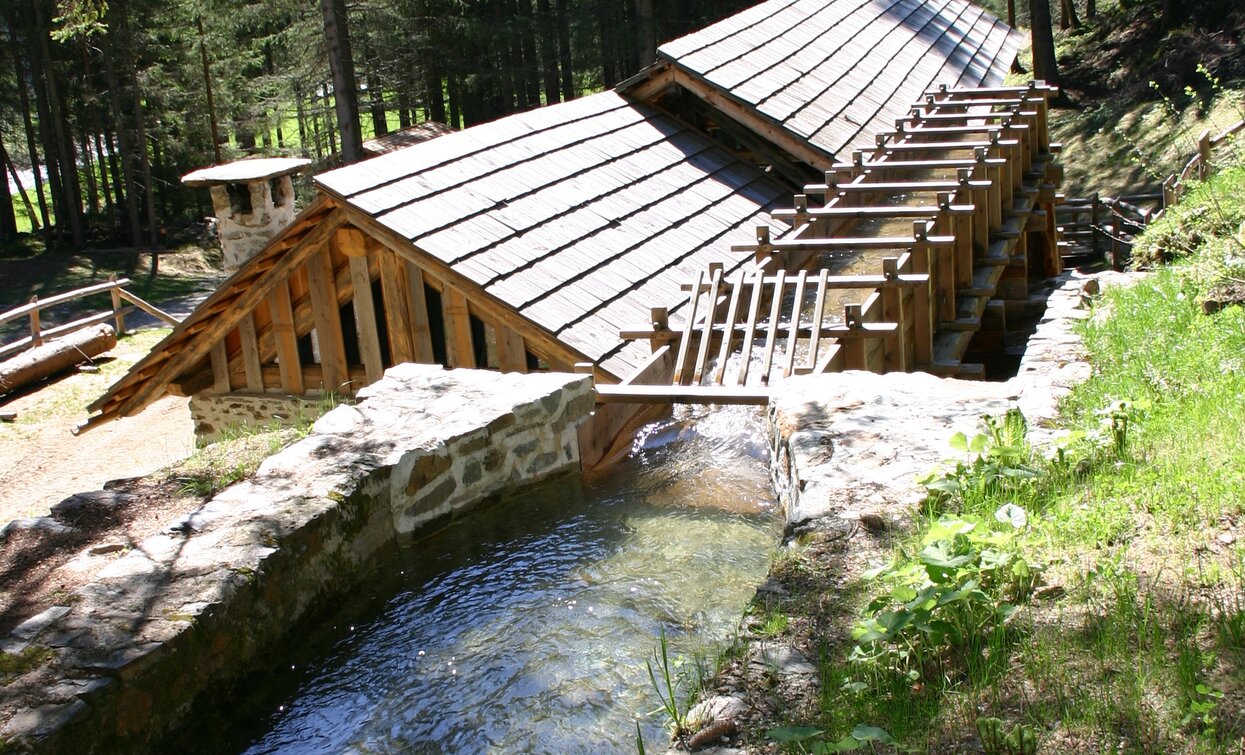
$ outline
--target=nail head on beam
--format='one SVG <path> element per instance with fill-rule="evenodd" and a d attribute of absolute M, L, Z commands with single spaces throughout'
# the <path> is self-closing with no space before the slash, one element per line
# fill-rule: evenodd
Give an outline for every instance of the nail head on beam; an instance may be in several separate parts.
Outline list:
<path fill-rule="evenodd" d="M 653 307 L 651 310 L 651 325 L 656 330 L 664 330 L 668 329 L 669 323 L 669 317 L 668 308 L 664 307 Z"/>
<path fill-rule="evenodd" d="M 859 304 L 849 304 L 844 307 L 845 322 L 850 329 L 858 329 L 862 324 L 862 306 Z"/>
<path fill-rule="evenodd" d="M 896 257 L 887 257 L 882 259 L 884 277 L 888 280 L 897 280 L 899 275 L 898 268 L 899 259 Z"/>

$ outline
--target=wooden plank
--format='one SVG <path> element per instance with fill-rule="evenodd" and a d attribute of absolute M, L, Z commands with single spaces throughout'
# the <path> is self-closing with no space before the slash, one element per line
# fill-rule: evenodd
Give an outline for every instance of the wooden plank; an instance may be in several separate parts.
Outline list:
<path fill-rule="evenodd" d="M 302 368 L 298 351 L 296 332 L 288 285 L 283 281 L 275 286 L 268 300 L 273 322 L 274 337 L 282 391 L 300 396 L 304 391 L 304 384 L 302 378 Z"/>
<path fill-rule="evenodd" d="M 673 373 L 675 384 L 684 384 L 687 371 L 688 361 L 691 345 L 695 332 L 695 321 L 701 293 L 701 286 L 704 275 L 703 271 L 698 271 L 689 301 L 689 308 L 684 325 L 683 334 L 680 343 Z"/>
<path fill-rule="evenodd" d="M 333 393 L 350 392 L 348 368 L 341 322 L 338 310 L 336 287 L 329 250 L 326 245 L 308 260 L 305 267 L 307 273 L 313 318 L 320 354 L 320 362 L 323 372 L 323 390 Z"/>
<path fill-rule="evenodd" d="M 731 296 L 725 323 L 725 331 L 719 351 L 718 362 L 714 375 L 714 383 L 721 385 L 724 381 L 726 367 L 734 334 L 734 330 L 738 317 L 741 296 L 745 286 L 744 276 L 741 272 L 738 280 L 731 288 Z"/>
<path fill-rule="evenodd" d="M 52 306 L 86 296 L 109 291 L 130 282 L 129 278 L 124 278 L 93 285 L 40 299 L 35 300 L 0 314 L 0 324 L 4 324 L 13 320 L 18 319 Z"/>
<path fill-rule="evenodd" d="M 447 357 L 452 367 L 475 368 L 476 364 L 471 334 L 469 305 L 466 295 L 453 286 L 446 285 L 442 293 L 442 299 L 447 351 Z"/>
<path fill-rule="evenodd" d="M 809 353 L 807 363 L 808 367 L 812 368 L 816 365 L 820 340 L 821 328 L 828 289 L 827 284 L 828 270 L 823 268 L 819 273 L 818 280 L 818 289 L 815 302 L 812 326 L 813 330 L 810 340 Z"/>
<path fill-rule="evenodd" d="M 769 401 L 769 388 L 760 387 L 683 386 L 677 385 L 671 386 L 616 385 L 596 385 L 597 401 L 602 404 L 621 403 L 644 404 L 668 404 L 673 403 L 690 404 L 749 405 L 764 406 Z"/>
<path fill-rule="evenodd" d="M 788 335 L 783 374 L 784 379 L 792 374 L 794 365 L 796 347 L 798 339 L 803 296 L 807 280 L 808 271 L 803 269 L 798 272 L 790 322 L 788 328 Z"/>
<path fill-rule="evenodd" d="M 366 253 L 352 248 L 349 253 L 343 248 L 347 256 L 354 296 L 353 301 L 354 317 L 361 358 L 365 371 L 368 384 L 378 381 L 383 375 L 384 367 L 382 359 L 371 279 Z"/>
<path fill-rule="evenodd" d="M 213 379 L 213 392 L 217 394 L 227 394 L 231 392 L 227 352 L 224 339 L 219 339 L 211 346 L 210 356 L 211 368 Z"/>
<path fill-rule="evenodd" d="M 740 385 L 746 385 L 751 361 L 751 356 L 762 299 L 765 278 L 763 270 L 757 270 L 753 277 L 751 296 L 748 316 L 743 345 L 741 352 L 742 358 L 735 384 Z"/>
<path fill-rule="evenodd" d="M 378 250 L 383 301 L 388 338 L 392 360 L 396 364 L 414 361 L 415 355 L 412 339 L 412 327 L 408 300 L 409 294 L 405 266 L 398 256 L 389 250 Z"/>
<path fill-rule="evenodd" d="M 692 384 L 700 384 L 703 372 L 707 362 L 711 341 L 711 329 L 717 317 L 718 296 L 723 277 L 723 268 L 719 266 L 715 268 L 711 266 L 710 275 L 710 286 L 701 333 L 701 337 L 695 367 L 692 378 Z"/>
<path fill-rule="evenodd" d="M 882 318 L 887 321 L 898 323 L 900 327 L 896 339 L 887 344 L 885 369 L 889 371 L 908 371 L 910 367 L 907 334 L 909 319 L 904 305 L 908 297 L 906 291 L 896 288 L 881 289 Z M 883 260 L 884 274 L 888 277 L 895 277 L 899 275 L 898 258 L 890 257 Z"/>
<path fill-rule="evenodd" d="M 775 277 L 771 303 L 771 309 L 762 369 L 762 384 L 768 384 L 777 338 L 783 293 L 785 285 L 785 271 L 780 269 Z"/>
<path fill-rule="evenodd" d="M 496 336 L 499 368 L 500 372 L 512 372 L 527 373 L 526 351 L 522 336 L 513 329 L 504 325 L 495 325 L 494 329 Z"/>
<path fill-rule="evenodd" d="M 408 260 L 406 264 L 406 276 L 410 293 L 409 306 L 412 344 L 415 362 L 429 364 L 435 363 L 428 317 L 428 308 L 425 290 L 425 279 L 421 268 Z M 513 330 L 503 325 L 497 325 L 498 329 Z M 526 361 L 520 371 L 526 372 Z M 522 337 L 516 334 L 521 344 Z"/>
<path fill-rule="evenodd" d="M 245 315 L 239 324 L 238 329 L 241 341 L 241 352 L 247 391 L 258 393 L 263 391 L 263 386 L 258 344 L 253 314 Z"/>

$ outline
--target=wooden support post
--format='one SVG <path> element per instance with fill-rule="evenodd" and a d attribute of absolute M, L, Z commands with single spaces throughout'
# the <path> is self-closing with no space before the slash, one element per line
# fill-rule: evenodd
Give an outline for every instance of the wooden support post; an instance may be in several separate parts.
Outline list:
<path fill-rule="evenodd" d="M 320 361 L 323 371 L 323 390 L 327 392 L 350 392 L 348 366 L 346 360 L 343 336 L 339 312 L 335 280 L 329 248 L 324 246 L 310 257 L 305 266 L 314 322 L 320 350 Z"/>
<path fill-rule="evenodd" d="M 669 313 L 667 307 L 653 307 L 651 311 L 650 324 L 654 331 L 664 331 L 669 330 Z M 659 339 L 655 338 L 650 338 L 650 345 L 651 352 L 655 353 L 663 347 L 664 343 Z"/>
<path fill-rule="evenodd" d="M 269 298 L 269 310 L 272 314 L 274 337 L 282 388 L 285 392 L 297 395 L 304 393 L 304 383 L 302 377 L 302 367 L 298 351 L 296 330 L 288 285 L 286 281 L 278 281 Z"/>
<path fill-rule="evenodd" d="M 380 268 L 380 277 L 388 340 L 392 362 L 396 364 L 415 361 L 416 355 L 412 340 L 412 328 L 409 305 L 409 286 L 406 278 L 404 261 L 389 249 L 378 249 Z"/>
<path fill-rule="evenodd" d="M 126 332 L 122 298 L 117 286 L 117 276 L 114 274 L 109 277 L 109 282 L 115 285 L 110 291 L 112 309 L 114 316 L 115 330 L 117 337 L 123 336 Z"/>
<path fill-rule="evenodd" d="M 702 334 L 692 378 L 692 384 L 700 384 L 707 362 L 712 339 L 712 330 L 717 314 L 718 297 L 724 273 L 724 266 L 720 263 L 711 263 L 709 267 L 710 282 L 703 323 Z"/>
<path fill-rule="evenodd" d="M 704 273 L 698 270 L 689 299 L 689 308 L 686 317 L 673 373 L 674 383 L 680 385 L 686 384 L 685 378 L 691 378 L 688 369 L 688 359 L 690 352 L 691 344 L 695 334 L 695 325 L 704 277 Z"/>
<path fill-rule="evenodd" d="M 264 388 L 258 346 L 258 340 L 253 313 L 248 313 L 239 322 L 238 330 L 240 337 L 241 349 L 247 392 L 262 393 Z"/>
<path fill-rule="evenodd" d="M 908 319 L 905 315 L 905 307 L 906 291 L 897 285 L 881 288 L 882 316 L 884 320 L 898 324 L 898 331 L 895 338 L 885 343 L 885 371 L 908 371 L 910 364 L 908 353 Z M 898 258 L 894 257 L 883 258 L 883 273 L 887 280 L 897 281 L 899 277 Z"/>
<path fill-rule="evenodd" d="M 1100 259 L 1100 242 L 1099 217 L 1101 208 L 1099 194 L 1098 192 L 1094 192 L 1091 197 L 1090 234 L 1090 247 L 1093 260 L 1097 263 Z M 1166 194 L 1168 182 L 1164 181 L 1164 193 Z"/>
<path fill-rule="evenodd" d="M 413 353 L 415 362 L 426 364 L 432 364 L 436 362 L 432 346 L 431 333 L 428 317 L 428 309 L 423 272 L 418 266 L 407 260 L 406 267 L 407 284 L 409 291 L 409 312 Z M 522 371 L 526 372 L 526 359 L 524 355 L 524 367 Z"/>
<path fill-rule="evenodd" d="M 754 341 L 763 296 L 764 276 L 764 270 L 758 270 L 754 274 L 745 335 L 741 355 L 741 362 L 735 385 L 746 385 L 751 361 L 751 353 Z"/>
<path fill-rule="evenodd" d="M 932 364 L 933 354 L 934 313 L 932 292 L 933 278 L 928 278 L 925 284 L 913 288 L 914 348 L 914 361 L 919 368 Z M 909 256 L 913 273 L 929 273 L 928 251 L 921 254 L 914 250 Z"/>
<path fill-rule="evenodd" d="M 372 287 L 367 257 L 363 254 L 347 254 L 353 293 L 353 305 L 355 323 L 361 358 L 368 383 L 377 382 L 383 375 L 384 366 L 382 360 Z M 340 237 L 346 228 L 339 231 Z"/>
<path fill-rule="evenodd" d="M 824 268 L 819 271 L 818 284 L 813 313 L 812 328 L 808 357 L 806 363 L 809 369 L 814 369 L 817 363 L 824 312 L 828 289 L 827 285 L 829 270 Z"/>
<path fill-rule="evenodd" d="M 1163 209 L 1167 209 L 1176 204 L 1178 198 L 1175 189 L 1175 176 L 1169 176 L 1163 183 L 1162 187 L 1163 199 Z"/>
<path fill-rule="evenodd" d="M 523 337 L 515 330 L 503 324 L 499 324 L 494 327 L 496 337 L 498 357 L 498 367 L 501 372 L 516 372 L 527 373 L 526 349 Z"/>
<path fill-rule="evenodd" d="M 771 308 L 762 369 L 762 384 L 768 385 L 778 335 L 778 331 L 786 274 L 785 270 L 779 269 L 776 273 L 776 278 L 773 291 L 771 295 Z"/>
<path fill-rule="evenodd" d="M 212 393 L 224 395 L 231 392 L 231 386 L 226 346 L 223 338 L 213 344 L 210 353 L 210 361 L 213 378 Z"/>
<path fill-rule="evenodd" d="M 846 370 L 867 370 L 866 355 L 867 338 L 856 337 L 841 340 L 841 346 L 844 350 L 844 366 Z M 844 314 L 844 320 L 847 327 L 851 330 L 859 330 L 863 324 L 861 314 L 861 305 L 857 304 L 845 305 Z"/>
<path fill-rule="evenodd" d="M 803 270 L 798 271 L 792 309 L 788 330 L 788 336 L 783 373 L 784 378 L 793 374 L 796 346 L 797 345 L 804 291 L 807 281 L 808 270 Z"/>
<path fill-rule="evenodd" d="M 447 284 L 442 291 L 442 299 L 448 359 L 451 367 L 476 368 L 476 364 L 471 333 L 469 305 L 466 297 L 462 292 Z"/>
<path fill-rule="evenodd" d="M 743 275 L 741 272 L 739 278 L 731 288 L 729 304 L 725 322 L 723 335 L 714 374 L 714 382 L 719 385 L 723 384 L 728 360 L 730 355 L 734 332 L 739 313 L 742 293 L 745 287 Z"/>

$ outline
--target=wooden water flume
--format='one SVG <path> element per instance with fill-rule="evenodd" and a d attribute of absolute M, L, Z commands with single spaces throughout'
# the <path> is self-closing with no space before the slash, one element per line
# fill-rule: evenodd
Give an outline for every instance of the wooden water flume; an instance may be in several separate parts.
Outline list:
<path fill-rule="evenodd" d="M 922 370 L 950 376 L 984 378 L 984 365 L 964 360 L 971 348 L 986 350 L 1001 345 L 1009 304 L 1026 300 L 1030 282 L 1062 271 L 1054 210 L 1062 174 L 1047 128 L 1049 100 L 1057 90 L 1036 81 L 1023 88 L 943 89 L 928 93 L 893 130 L 877 135 L 874 148 L 852 152 L 850 161 L 835 163 L 821 183 L 806 185 L 789 207 L 771 214 L 794 225 L 782 238 L 772 238 L 770 226 L 757 226 L 755 243 L 731 247 L 734 252 L 751 254 L 753 263 L 728 275 L 720 263 L 698 273 L 683 287 L 691 293 L 676 322 L 667 308 L 654 309 L 649 323 L 621 331 L 623 339 L 649 339 L 654 354 L 648 365 L 618 386 L 598 385 L 601 403 L 766 403 L 770 385 L 793 375 L 855 370 L 879 372 Z M 847 258 L 878 265 L 875 273 L 837 273 Z"/>

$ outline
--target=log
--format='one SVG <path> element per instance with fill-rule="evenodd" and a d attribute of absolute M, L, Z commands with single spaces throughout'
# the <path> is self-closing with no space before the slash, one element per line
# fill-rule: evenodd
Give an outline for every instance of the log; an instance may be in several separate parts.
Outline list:
<path fill-rule="evenodd" d="M 77 331 L 63 338 L 54 340 L 24 352 L 18 356 L 0 363 L 0 396 L 36 381 L 59 373 L 85 360 L 111 350 L 116 344 L 115 330 L 110 325 L 102 324 L 95 327 Z"/>

